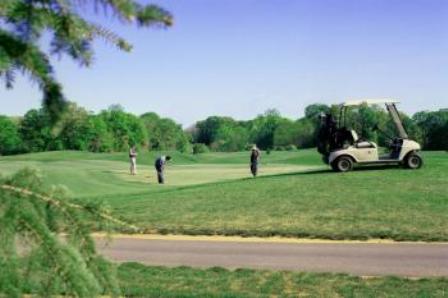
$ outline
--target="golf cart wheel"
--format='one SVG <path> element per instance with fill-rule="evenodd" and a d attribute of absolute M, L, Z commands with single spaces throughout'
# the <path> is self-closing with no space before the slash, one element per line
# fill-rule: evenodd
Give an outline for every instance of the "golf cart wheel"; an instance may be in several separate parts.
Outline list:
<path fill-rule="evenodd" d="M 405 166 L 410 169 L 420 169 L 423 164 L 423 159 L 419 155 L 415 153 L 410 153 L 406 158 L 405 162 Z"/>
<path fill-rule="evenodd" d="M 352 170 L 353 168 L 353 162 L 351 158 L 347 156 L 341 156 L 334 161 L 332 165 L 333 170 L 337 171 L 338 172 L 347 172 Z"/>

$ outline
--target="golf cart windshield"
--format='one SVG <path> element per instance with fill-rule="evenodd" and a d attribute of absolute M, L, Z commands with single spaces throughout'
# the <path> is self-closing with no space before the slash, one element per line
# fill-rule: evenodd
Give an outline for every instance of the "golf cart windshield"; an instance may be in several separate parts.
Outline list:
<path fill-rule="evenodd" d="M 407 139 L 408 135 L 405 130 L 403 126 L 397 109 L 395 104 L 400 102 L 392 99 L 361 99 L 359 100 L 353 100 L 347 101 L 341 104 L 340 105 L 339 128 L 346 127 L 346 110 L 350 107 L 359 106 L 365 104 L 370 105 L 374 105 L 385 104 L 386 107 L 394 123 L 398 133 L 399 137 L 403 139 Z"/>
<path fill-rule="evenodd" d="M 391 99 L 362 99 L 358 100 L 350 100 L 340 104 L 341 107 L 358 106 L 365 104 L 370 105 L 390 104 L 394 104 L 399 103 L 399 101 Z"/>

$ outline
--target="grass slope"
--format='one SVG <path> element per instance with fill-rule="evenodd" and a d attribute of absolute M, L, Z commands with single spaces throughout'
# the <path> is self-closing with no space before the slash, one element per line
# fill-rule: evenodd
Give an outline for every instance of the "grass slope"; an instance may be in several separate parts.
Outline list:
<path fill-rule="evenodd" d="M 393 277 L 373 278 L 365 279 L 344 274 L 306 273 L 263 271 L 244 269 L 239 269 L 232 271 L 220 268 L 213 268 L 205 270 L 182 267 L 175 268 L 155 267 L 149 267 L 135 263 L 126 263 L 119 266 L 118 275 L 123 293 L 126 297 L 273 297 L 446 297 L 448 290 L 448 279 L 438 278 L 414 280 Z"/>
<path fill-rule="evenodd" d="M 448 161 L 444 153 L 438 154 L 427 155 L 427 166 L 419 172 L 394 168 L 389 169 L 362 170 L 344 174 L 337 174 L 327 171 L 320 171 L 305 173 L 289 174 L 187 188 L 144 195 L 129 197 L 125 208 L 120 211 L 122 215 L 151 230 L 174 233 L 201 234 L 253 235 L 262 236 L 277 235 L 299 237 L 346 239 L 389 238 L 399 240 L 448 240 Z M 111 200 L 114 207 L 123 202 L 119 197 Z"/>
<path fill-rule="evenodd" d="M 425 167 L 417 171 L 406 170 L 399 168 L 378 168 L 367 170 L 361 169 L 347 174 L 335 174 L 323 168 L 318 154 L 310 150 L 297 152 L 275 152 L 263 156 L 262 173 L 270 175 L 254 179 L 248 178 L 247 153 L 210 153 L 197 156 L 174 153 L 174 161 L 167 171 L 169 185 L 160 186 L 147 182 L 156 180 L 151 166 L 156 153 L 141 155 L 139 159 L 140 171 L 138 176 L 132 177 L 127 174 L 128 167 L 126 154 L 97 154 L 77 152 L 52 152 L 0 158 L 0 172 L 8 174 L 21 167 L 29 165 L 41 168 L 49 184 L 65 184 L 78 197 L 86 199 L 104 199 L 115 209 L 116 214 L 143 227 L 149 232 L 197 234 L 209 234 L 300 237 L 345 239 L 389 238 L 399 240 L 419 240 L 448 241 L 448 154 L 444 152 L 425 152 Z"/>

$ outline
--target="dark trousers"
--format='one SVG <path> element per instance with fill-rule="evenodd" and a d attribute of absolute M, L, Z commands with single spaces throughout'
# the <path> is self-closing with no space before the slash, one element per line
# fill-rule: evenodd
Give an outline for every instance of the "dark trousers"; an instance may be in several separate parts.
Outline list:
<path fill-rule="evenodd" d="M 160 184 L 164 184 L 164 174 L 162 170 L 158 171 L 160 170 L 157 170 L 157 176 L 159 185 Z"/>
<path fill-rule="evenodd" d="M 251 162 L 251 167 L 250 165 L 251 172 L 254 177 L 257 176 L 258 172 L 258 162 Z"/>

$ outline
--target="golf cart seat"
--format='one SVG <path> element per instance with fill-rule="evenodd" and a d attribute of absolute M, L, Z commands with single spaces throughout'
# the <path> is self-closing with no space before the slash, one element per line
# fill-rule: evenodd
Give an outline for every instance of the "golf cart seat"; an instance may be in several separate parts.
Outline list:
<path fill-rule="evenodd" d="M 355 147 L 358 148 L 362 149 L 365 148 L 376 148 L 376 144 L 375 143 L 364 140 L 358 137 L 358 136 L 356 132 L 357 131 L 351 130 L 351 132 L 354 142 Z"/>
<path fill-rule="evenodd" d="M 357 148 L 373 148 L 377 147 L 372 143 L 367 141 L 360 141 L 362 142 L 358 142 L 355 144 Z"/>

